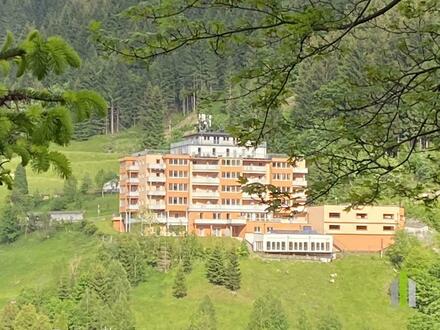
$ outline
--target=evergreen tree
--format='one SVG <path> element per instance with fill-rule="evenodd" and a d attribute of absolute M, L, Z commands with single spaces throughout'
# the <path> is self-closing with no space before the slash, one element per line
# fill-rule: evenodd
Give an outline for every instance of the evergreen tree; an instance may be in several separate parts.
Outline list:
<path fill-rule="evenodd" d="M 69 277 L 68 278 L 67 274 L 63 274 L 60 278 L 58 284 L 58 298 L 62 300 L 68 299 L 70 298 L 71 290 L 71 285 Z"/>
<path fill-rule="evenodd" d="M 224 263 L 223 254 L 219 247 L 215 247 L 209 256 L 206 265 L 206 275 L 210 283 L 217 285 L 223 285 L 225 282 L 225 267 Z"/>
<path fill-rule="evenodd" d="M 157 265 L 158 270 L 163 271 L 161 272 L 166 272 L 170 269 L 171 265 L 171 258 L 169 250 L 170 249 L 166 241 L 164 244 L 161 244 L 158 254 L 158 258 Z"/>
<path fill-rule="evenodd" d="M 67 330 L 69 329 L 68 318 L 67 314 L 63 311 L 59 312 L 61 313 L 56 314 L 53 323 L 53 329 L 58 330 Z"/>
<path fill-rule="evenodd" d="M 229 259 L 227 265 L 225 273 L 225 286 L 229 289 L 233 291 L 237 291 L 240 287 L 241 276 L 240 269 L 239 261 L 237 255 L 234 250 L 232 250 L 229 255 Z"/>
<path fill-rule="evenodd" d="M 7 304 L 6 304 L 2 311 L 0 315 L 0 329 L 3 330 L 14 330 L 14 321 L 16 318 L 19 312 L 19 308 L 17 307 L 16 303 L 9 303 Z"/>
<path fill-rule="evenodd" d="M 247 242 L 243 239 L 238 250 L 238 254 L 243 257 L 245 257 L 249 256 L 249 252 L 247 244 Z"/>
<path fill-rule="evenodd" d="M 179 267 L 177 272 L 172 290 L 172 293 L 174 297 L 178 298 L 182 298 L 186 296 L 187 294 L 187 290 L 185 280 L 185 275 L 183 270 L 182 267 Z"/>
<path fill-rule="evenodd" d="M 164 121 L 165 105 L 161 91 L 159 87 L 148 84 L 142 100 L 141 105 L 139 124 L 143 132 L 142 145 L 144 148 L 153 149 L 159 149 L 163 147 L 164 135 Z"/>
<path fill-rule="evenodd" d="M 211 301 L 209 297 L 205 296 L 200 305 L 197 311 L 192 315 L 190 324 L 187 330 L 217 330 L 217 323 L 216 319 L 215 310 Z"/>
<path fill-rule="evenodd" d="M 289 328 L 287 318 L 282 308 L 280 301 L 269 294 L 265 294 L 265 295 L 259 298 L 254 302 L 253 309 L 248 327 L 249 330 L 283 330 Z"/>
<path fill-rule="evenodd" d="M 68 203 L 71 203 L 77 201 L 78 194 L 77 187 L 77 181 L 75 177 L 71 176 L 65 181 L 63 191 L 63 196 Z"/>
<path fill-rule="evenodd" d="M 24 167 L 20 164 L 18 164 L 14 175 L 14 183 L 12 187 L 11 197 L 10 198 L 12 203 L 17 204 L 19 204 L 26 203 L 25 199 L 29 192 L 28 191 L 28 184 L 27 180 L 26 171 Z"/>
<path fill-rule="evenodd" d="M 21 212 L 14 206 L 10 204 L 6 206 L 1 215 L 0 222 L 0 242 L 8 243 L 12 243 L 18 238 L 22 231 L 20 226 Z"/>
<path fill-rule="evenodd" d="M 137 239 L 133 237 L 122 237 L 118 242 L 116 252 L 116 258 L 120 263 L 124 269 L 127 275 L 127 277 L 131 285 L 134 286 L 140 283 L 145 280 L 146 264 L 143 252 L 139 243 Z"/>
<path fill-rule="evenodd" d="M 183 247 L 182 258 L 182 263 L 183 271 L 186 273 L 190 273 L 192 270 L 192 261 L 191 252 L 189 248 L 185 246 Z"/>
<path fill-rule="evenodd" d="M 89 193 L 93 185 L 93 183 L 89 173 L 87 173 L 83 176 L 82 181 L 80 187 L 80 193 L 85 194 Z"/>
<path fill-rule="evenodd" d="M 14 323 L 14 330 L 38 330 L 49 329 L 51 328 L 49 320 L 47 316 L 43 314 L 37 313 L 35 306 L 31 304 L 27 304 L 22 307 L 16 317 Z"/>

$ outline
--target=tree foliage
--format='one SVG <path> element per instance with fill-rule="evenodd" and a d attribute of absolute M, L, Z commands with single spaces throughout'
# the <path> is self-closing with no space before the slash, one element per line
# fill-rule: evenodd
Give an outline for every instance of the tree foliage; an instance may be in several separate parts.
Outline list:
<path fill-rule="evenodd" d="M 206 275 L 209 282 L 216 285 L 224 285 L 226 281 L 225 266 L 223 253 L 221 249 L 217 246 L 212 251 L 208 257 L 206 264 Z"/>
<path fill-rule="evenodd" d="M 172 290 L 172 293 L 175 298 L 182 298 L 186 296 L 187 294 L 187 289 L 185 281 L 185 274 L 182 268 L 183 267 L 179 267 L 177 272 L 176 275 Z"/>
<path fill-rule="evenodd" d="M 271 294 L 267 293 L 261 297 L 256 300 L 253 305 L 253 309 L 248 327 L 249 330 L 259 330 L 257 329 L 266 330 L 277 330 L 288 329 L 289 325 L 285 314 L 282 308 L 280 301 L 272 296 Z"/>
<path fill-rule="evenodd" d="M 192 315 L 190 324 L 187 330 L 217 330 L 217 324 L 214 306 L 213 305 L 209 297 L 205 296 L 201 302 L 197 311 Z"/>

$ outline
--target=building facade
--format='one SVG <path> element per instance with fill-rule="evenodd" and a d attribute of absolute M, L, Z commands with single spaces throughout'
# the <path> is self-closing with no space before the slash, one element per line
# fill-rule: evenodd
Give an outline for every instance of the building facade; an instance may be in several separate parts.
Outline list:
<path fill-rule="evenodd" d="M 358 208 L 347 210 L 348 205 L 324 205 L 318 206 L 308 207 L 307 218 L 308 222 L 318 233 L 332 235 L 334 246 L 341 251 L 364 251 L 368 252 L 381 251 L 393 243 L 396 230 L 404 228 L 404 209 L 397 206 L 365 206 Z"/>
<path fill-rule="evenodd" d="M 182 226 L 189 232 L 201 236 L 222 236 L 243 237 L 246 232 L 266 233 L 275 230 L 301 230 L 307 226 L 304 206 L 296 207 L 295 215 L 279 213 L 274 214 L 266 211 L 267 205 L 261 204 L 257 197 L 242 192 L 241 185 L 238 180 L 242 176 L 250 183 L 272 184 L 285 192 L 294 192 L 300 203 L 305 203 L 305 194 L 307 169 L 304 161 L 297 161 L 294 167 L 290 165 L 286 156 L 268 154 L 265 143 L 254 149 L 238 145 L 234 138 L 225 133 L 202 132 L 186 136 L 181 142 L 172 144 L 168 152 L 140 152 L 120 160 L 120 217 L 126 231 L 136 222 L 159 224 L 168 229 L 173 226 Z"/>

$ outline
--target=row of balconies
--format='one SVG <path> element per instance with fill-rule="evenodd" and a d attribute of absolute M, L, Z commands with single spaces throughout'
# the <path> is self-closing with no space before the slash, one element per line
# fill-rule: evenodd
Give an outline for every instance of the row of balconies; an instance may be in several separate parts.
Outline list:
<path fill-rule="evenodd" d="M 206 210 L 215 211 L 231 211 L 231 212 L 235 211 L 239 212 L 241 211 L 260 212 L 264 212 L 268 206 L 259 204 L 239 205 L 234 205 L 212 204 L 191 204 L 188 208 L 192 211 L 202 211 Z M 166 204 L 164 203 L 151 203 L 147 205 L 148 209 L 153 210 L 162 210 L 166 208 Z M 138 203 L 134 204 L 128 204 L 127 209 L 130 210 L 139 210 L 140 205 Z"/>

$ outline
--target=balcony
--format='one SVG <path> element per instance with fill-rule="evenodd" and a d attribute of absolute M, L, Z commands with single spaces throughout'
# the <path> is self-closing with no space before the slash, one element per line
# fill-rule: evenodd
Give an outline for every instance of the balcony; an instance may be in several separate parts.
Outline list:
<path fill-rule="evenodd" d="M 139 166 L 137 165 L 131 165 L 127 167 L 127 170 L 130 171 L 139 171 Z"/>
<path fill-rule="evenodd" d="M 219 178 L 208 177 L 200 176 L 195 176 L 193 177 L 192 178 L 192 183 L 195 184 L 215 185 L 218 185 L 220 181 L 219 182 Z"/>
<path fill-rule="evenodd" d="M 195 225 L 196 224 L 211 225 L 245 225 L 247 221 L 243 218 L 238 218 L 240 219 L 198 219 L 194 220 Z"/>
<path fill-rule="evenodd" d="M 152 203 L 147 206 L 150 210 L 164 210 L 165 208 L 165 203 Z"/>
<path fill-rule="evenodd" d="M 296 179 L 292 181 L 292 182 L 294 186 L 305 187 L 307 186 L 307 180 L 301 179 Z"/>
<path fill-rule="evenodd" d="M 193 164 L 192 170 L 194 171 L 192 172 L 218 172 L 219 170 L 219 165 L 215 164 Z"/>
<path fill-rule="evenodd" d="M 246 192 L 242 193 L 242 199 L 247 200 L 259 200 L 259 199 L 258 195 L 246 193 L 244 193 Z"/>
<path fill-rule="evenodd" d="M 243 172 L 250 173 L 265 173 L 266 171 L 266 167 L 264 166 L 244 166 L 243 168 Z"/>
<path fill-rule="evenodd" d="M 240 212 L 264 212 L 268 206 L 260 204 L 240 205 L 234 205 L 212 204 L 204 204 L 198 203 L 200 204 L 191 204 L 189 210 L 192 211 L 202 211 L 206 210 L 211 211 L 224 211 L 235 212 L 233 211 Z"/>
<path fill-rule="evenodd" d="M 166 167 L 166 165 L 164 164 L 151 163 L 153 164 L 148 164 L 148 169 L 157 170 L 164 170 Z"/>
<path fill-rule="evenodd" d="M 139 178 L 135 177 L 137 178 L 128 178 L 128 183 L 133 184 L 138 184 L 139 182 Z"/>
<path fill-rule="evenodd" d="M 128 194 L 129 197 L 139 197 L 139 191 L 129 191 Z"/>
<path fill-rule="evenodd" d="M 306 168 L 297 167 L 293 167 L 293 173 L 300 174 L 306 174 L 308 173 L 308 169 Z"/>
<path fill-rule="evenodd" d="M 203 190 L 199 190 L 197 191 L 193 191 L 192 193 L 192 197 L 195 198 L 212 199 L 212 198 L 217 199 L 219 198 L 219 193 L 216 191 Z"/>
<path fill-rule="evenodd" d="M 150 196 L 165 196 L 166 192 L 164 189 L 160 189 L 162 190 L 152 190 L 148 191 L 147 195 L 148 194 Z"/>
<path fill-rule="evenodd" d="M 148 178 L 147 176 L 147 181 L 150 182 L 164 182 L 162 183 L 166 182 L 166 177 L 164 176 L 149 176 Z"/>
<path fill-rule="evenodd" d="M 139 204 L 128 204 L 128 210 L 139 210 Z"/>
<path fill-rule="evenodd" d="M 267 184 L 267 182 L 265 178 L 247 178 L 247 184 L 255 183 L 266 184 Z"/>

